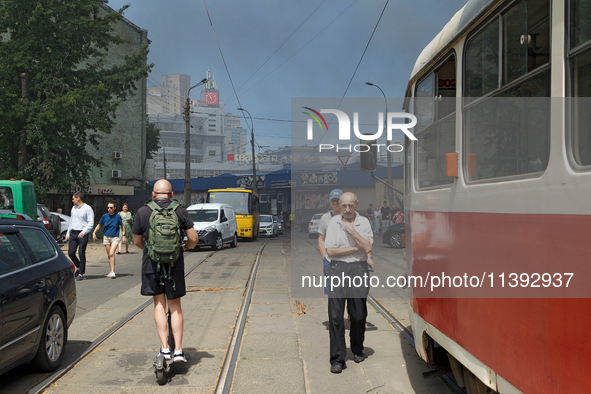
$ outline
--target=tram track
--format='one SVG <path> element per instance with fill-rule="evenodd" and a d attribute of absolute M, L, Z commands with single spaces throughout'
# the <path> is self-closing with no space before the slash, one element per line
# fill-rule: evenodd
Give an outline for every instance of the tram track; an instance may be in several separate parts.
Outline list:
<path fill-rule="evenodd" d="M 250 274 L 249 277 L 237 320 L 232 335 L 230 344 L 226 352 L 221 372 L 218 376 L 215 390 L 215 394 L 227 394 L 230 390 L 236 366 L 238 355 L 244 332 L 244 329 L 256 278 L 263 251 L 269 241 L 265 241 L 257 253 L 257 257 Z"/>
<path fill-rule="evenodd" d="M 248 278 L 244 294 L 239 313 L 237 317 L 235 326 L 232 332 L 231 340 L 225 355 L 221 371 L 216 379 L 215 388 L 215 394 L 227 394 L 229 392 L 237 363 L 237 359 L 244 332 L 244 329 L 255 282 L 263 251 L 269 241 L 265 241 L 258 250 L 255 262 Z M 149 299 L 133 311 L 125 316 L 114 325 L 69 359 L 50 375 L 28 391 L 27 394 L 37 394 L 41 393 L 67 373 L 111 336 L 121 329 L 131 320 L 153 303 L 153 299 Z M 186 277 L 197 268 L 206 260 L 215 255 L 218 251 L 214 251 L 205 256 L 188 270 L 184 272 Z"/>
<path fill-rule="evenodd" d="M 59 379 L 73 368 L 89 354 L 106 340 L 127 324 L 132 319 L 153 303 L 153 298 L 151 298 L 133 311 L 125 316 L 114 325 L 77 353 L 70 358 L 55 371 L 32 388 L 26 393 L 31 394 L 38 394 L 43 392 L 48 387 Z M 216 251 L 210 253 L 185 272 L 184 276 L 187 276 L 207 259 L 208 259 L 218 252 Z"/>

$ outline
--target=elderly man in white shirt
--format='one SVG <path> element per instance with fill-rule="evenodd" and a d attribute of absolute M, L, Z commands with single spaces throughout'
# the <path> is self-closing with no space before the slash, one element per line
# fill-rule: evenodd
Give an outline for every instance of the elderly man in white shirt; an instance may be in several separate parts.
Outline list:
<path fill-rule="evenodd" d="M 86 261 L 86 249 L 90 233 L 94 225 L 94 213 L 91 207 L 83 202 L 84 194 L 80 192 L 76 192 L 71 199 L 74 205 L 71 211 L 71 217 L 65 240 L 68 244 L 68 255 L 77 269 L 74 276 L 78 280 L 82 280 L 85 273 Z M 77 248 L 79 252 L 79 260 L 76 254 Z"/>
<path fill-rule="evenodd" d="M 348 192 L 342 194 L 340 201 L 342 214 L 334 216 L 331 220 L 326 231 L 325 244 L 326 251 L 331 260 L 328 272 L 331 277 L 328 302 L 331 373 L 339 373 L 346 368 L 346 351 L 344 317 L 345 301 L 351 318 L 350 333 L 351 350 L 354 355 L 354 361 L 358 363 L 364 360 L 363 346 L 367 313 L 367 297 L 369 290 L 369 266 L 373 271 L 374 265 L 370 255 L 373 243 L 372 230 L 368 220 L 356 212 L 358 201 L 356 194 Z M 336 286 L 337 278 L 340 283 Z"/>

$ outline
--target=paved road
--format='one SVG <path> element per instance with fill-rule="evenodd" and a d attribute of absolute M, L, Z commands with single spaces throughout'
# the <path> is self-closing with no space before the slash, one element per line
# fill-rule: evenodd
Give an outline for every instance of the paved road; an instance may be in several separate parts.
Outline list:
<path fill-rule="evenodd" d="M 450 393 L 439 379 L 423 380 L 421 374 L 428 369 L 411 348 L 385 320 L 371 308 L 367 327 L 366 342 L 368 359 L 359 365 L 348 361 L 349 368 L 340 375 L 329 374 L 326 299 L 321 289 L 308 289 L 304 292 L 297 288 L 303 274 L 321 275 L 322 269 L 315 241 L 308 239 L 307 233 L 295 233 L 268 240 L 256 281 L 231 393 L 284 393 L 360 392 Z M 176 392 L 196 392 L 211 393 L 215 387 L 248 277 L 257 252 L 264 240 L 253 242 L 240 242 L 238 248 L 224 250 L 203 262 L 187 279 L 188 293 L 183 303 L 186 324 L 184 342 L 189 364 L 178 366 L 168 389 L 175 385 Z M 159 347 L 153 323 L 152 307 L 148 307 L 76 366 L 46 392 L 50 393 L 107 392 L 159 392 L 150 363 Z M 77 283 L 79 312 L 70 330 L 68 354 L 72 354 L 90 342 L 117 321 L 147 300 L 139 295 L 139 252 L 117 257 L 117 279 L 113 280 L 103 277 L 108 271 L 106 259 L 100 260 L 101 248 L 95 248 L 97 255 L 90 265 L 85 280 Z M 376 239 L 373 254 L 376 258 L 377 272 L 390 275 L 400 275 L 404 270 L 404 251 L 390 248 Z M 25 365 L 0 377 L 0 392 L 24 393 L 45 375 L 30 373 Z M 396 317 L 408 325 L 408 303 L 405 290 L 377 288 L 372 290 Z M 205 251 L 186 254 L 187 268 L 191 267 L 211 252 Z M 299 315 L 298 302 L 302 304 L 307 313 Z"/>

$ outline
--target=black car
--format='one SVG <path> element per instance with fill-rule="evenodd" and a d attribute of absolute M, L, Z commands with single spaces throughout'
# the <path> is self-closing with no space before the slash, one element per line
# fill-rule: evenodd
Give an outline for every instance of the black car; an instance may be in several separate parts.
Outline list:
<path fill-rule="evenodd" d="M 0 374 L 5 372 L 21 364 L 29 362 L 38 370 L 47 371 L 55 370 L 63 361 L 68 334 L 68 329 L 74 318 L 77 301 L 74 273 L 75 267 L 63 253 L 42 222 L 13 219 L 0 219 L 0 289 L 1 307 L 0 318 L 1 322 L 0 335 Z"/>
<path fill-rule="evenodd" d="M 394 224 L 388 227 L 385 231 L 383 235 L 383 243 L 389 244 L 393 247 L 398 248 L 402 248 L 402 235 L 405 234 L 405 223 L 397 223 L 399 224 Z"/>

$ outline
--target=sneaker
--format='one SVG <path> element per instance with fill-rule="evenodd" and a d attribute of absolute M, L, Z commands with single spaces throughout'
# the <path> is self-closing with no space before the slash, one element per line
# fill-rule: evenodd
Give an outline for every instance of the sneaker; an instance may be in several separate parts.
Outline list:
<path fill-rule="evenodd" d="M 164 359 L 168 361 L 170 361 L 172 357 L 171 358 L 171 353 L 170 349 L 165 349 L 164 351 L 161 347 L 159 354 L 157 355 L 163 355 Z"/>
<path fill-rule="evenodd" d="M 74 274 L 74 276 L 75 278 L 79 276 L 80 274 L 79 268 L 78 270 L 77 268 Z"/>
<path fill-rule="evenodd" d="M 83 280 L 83 276 L 80 274 L 79 273 L 76 277 L 77 282 L 78 281 L 82 281 Z"/>
<path fill-rule="evenodd" d="M 183 351 L 175 351 L 174 353 L 174 357 L 173 362 L 175 363 L 180 362 L 184 363 L 187 362 Z"/>
<path fill-rule="evenodd" d="M 115 279 L 116 277 L 116 276 L 115 272 L 111 271 L 108 275 L 105 275 L 109 278 Z"/>

